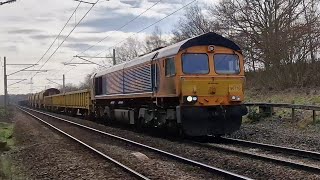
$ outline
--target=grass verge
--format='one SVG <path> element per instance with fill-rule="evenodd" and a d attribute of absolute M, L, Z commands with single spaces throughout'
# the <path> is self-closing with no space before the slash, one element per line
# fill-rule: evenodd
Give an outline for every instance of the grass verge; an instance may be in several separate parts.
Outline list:
<path fill-rule="evenodd" d="M 0 151 L 6 150 L 10 150 L 10 148 L 14 145 L 13 134 L 13 127 L 14 127 L 12 123 L 10 123 L 0 122 Z"/>

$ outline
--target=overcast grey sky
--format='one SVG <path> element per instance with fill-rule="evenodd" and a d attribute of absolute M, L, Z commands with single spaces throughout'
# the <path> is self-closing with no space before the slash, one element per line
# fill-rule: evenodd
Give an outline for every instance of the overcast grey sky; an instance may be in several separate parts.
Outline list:
<path fill-rule="evenodd" d="M 127 26 L 119 31 L 115 30 L 156 3 L 158 0 L 101 0 L 93 8 L 85 18 L 43 68 L 49 72 L 37 74 L 33 80 L 33 92 L 42 91 L 46 87 L 55 87 L 55 84 L 50 84 L 45 78 L 54 79 L 62 79 L 62 74 L 66 74 L 66 83 L 78 84 L 84 79 L 85 75 L 92 72 L 96 67 L 95 65 L 80 65 L 76 67 L 64 66 L 61 62 L 71 61 L 72 57 L 83 51 L 103 38 L 110 36 L 93 48 L 85 52 L 87 55 L 95 55 L 102 52 L 104 56 L 107 50 L 119 42 L 132 35 L 143 28 L 153 23 L 192 1 L 193 0 L 163 0 Z M 72 0 L 17 0 L 17 2 L 0 6 L 0 59 L 3 66 L 3 57 L 7 56 L 7 63 L 35 63 L 41 58 L 67 21 L 70 16 L 79 3 Z M 71 19 L 68 25 L 63 31 L 61 36 L 35 68 L 36 69 L 40 68 L 84 14 L 90 9 L 91 5 L 87 4 L 81 3 L 75 15 Z M 7 78 L 10 79 L 29 79 L 8 88 L 9 94 L 24 94 L 30 92 L 30 78 L 35 74 L 28 72 L 21 72 Z M 157 24 L 161 28 L 165 35 L 170 36 L 173 26 L 183 14 L 183 10 L 176 13 L 170 17 Z M 142 39 L 152 31 L 152 27 L 140 33 L 135 37 Z M 8 66 L 8 70 L 7 75 L 22 68 L 21 66 Z M 193 2 L 201 5 L 214 2 L 216 0 L 200 0 Z M 1 75 L 0 94 L 3 94 L 3 68 L 1 68 Z M 9 80 L 8 85 L 16 82 Z M 81 62 L 75 58 L 72 62 Z M 62 84 L 62 80 L 54 80 Z M 94 2 L 97 0 L 86 0 L 90 2 Z M 6 0 L 0 0 L 2 2 Z"/>

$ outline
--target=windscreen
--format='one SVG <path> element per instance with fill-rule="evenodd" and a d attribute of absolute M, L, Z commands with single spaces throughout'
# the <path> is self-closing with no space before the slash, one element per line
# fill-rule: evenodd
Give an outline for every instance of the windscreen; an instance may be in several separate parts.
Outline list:
<path fill-rule="evenodd" d="M 209 72 L 209 65 L 208 58 L 207 54 L 183 54 L 182 57 L 183 72 L 186 74 L 208 74 Z"/>
<path fill-rule="evenodd" d="M 239 58 L 237 55 L 233 54 L 215 54 L 214 56 L 214 60 L 215 72 L 218 74 L 238 74 L 240 73 L 240 69 Z"/>

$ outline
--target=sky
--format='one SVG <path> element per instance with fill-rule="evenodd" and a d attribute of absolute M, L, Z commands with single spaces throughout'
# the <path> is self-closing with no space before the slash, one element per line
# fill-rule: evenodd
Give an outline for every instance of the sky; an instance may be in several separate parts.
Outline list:
<path fill-rule="evenodd" d="M 16 2 L 0 6 L 0 46 L 1 72 L 0 94 L 4 94 L 3 81 L 3 60 L 5 55 L 8 64 L 34 64 L 39 61 L 39 64 L 27 70 L 44 70 L 47 72 L 21 72 L 8 76 L 8 94 L 24 94 L 38 92 L 50 87 L 56 87 L 58 85 L 47 80 L 48 79 L 62 85 L 62 77 L 64 73 L 66 77 L 66 84 L 71 83 L 77 85 L 84 80 L 86 75 L 97 70 L 97 65 L 88 64 L 72 66 L 62 64 L 66 62 L 80 63 L 84 62 L 77 58 L 73 58 L 74 55 L 105 56 L 115 45 L 119 46 L 126 38 L 131 37 L 142 39 L 151 33 L 155 26 L 159 26 L 165 36 L 170 36 L 173 28 L 183 14 L 184 9 L 175 13 L 171 16 L 145 30 L 141 30 L 194 0 L 108 0 L 101 0 L 90 10 L 93 5 L 70 0 L 17 0 Z M 7 75 L 29 66 L 23 65 L 7 65 Z M 191 3 L 203 6 L 216 0 L 198 0 Z M 145 13 L 121 29 L 118 29 L 144 11 Z M 55 42 L 53 42 L 65 25 L 67 25 Z M 97 0 L 86 0 L 86 2 L 94 3 Z M 19 83 L 13 84 L 20 80 L 17 79 L 27 79 Z M 95 63 L 101 60 L 95 59 Z M 7 0 L 0 0 L 1 3 Z M 89 12 L 84 18 L 84 16 L 89 11 Z"/>

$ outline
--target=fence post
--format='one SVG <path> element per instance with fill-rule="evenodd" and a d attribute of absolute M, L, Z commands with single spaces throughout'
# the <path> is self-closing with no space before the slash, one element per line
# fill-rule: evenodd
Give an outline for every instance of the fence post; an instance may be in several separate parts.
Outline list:
<path fill-rule="evenodd" d="M 295 118 L 295 110 L 296 109 L 292 108 L 292 120 L 296 119 Z M 295 103 L 294 100 L 290 103 L 293 104 Z"/>
<path fill-rule="evenodd" d="M 313 123 L 317 122 L 316 121 L 316 111 L 314 110 L 312 110 L 312 113 Z M 315 102 L 313 102 L 312 105 L 315 106 Z"/>
<path fill-rule="evenodd" d="M 313 123 L 317 122 L 316 121 L 316 112 L 317 111 L 313 110 Z"/>

